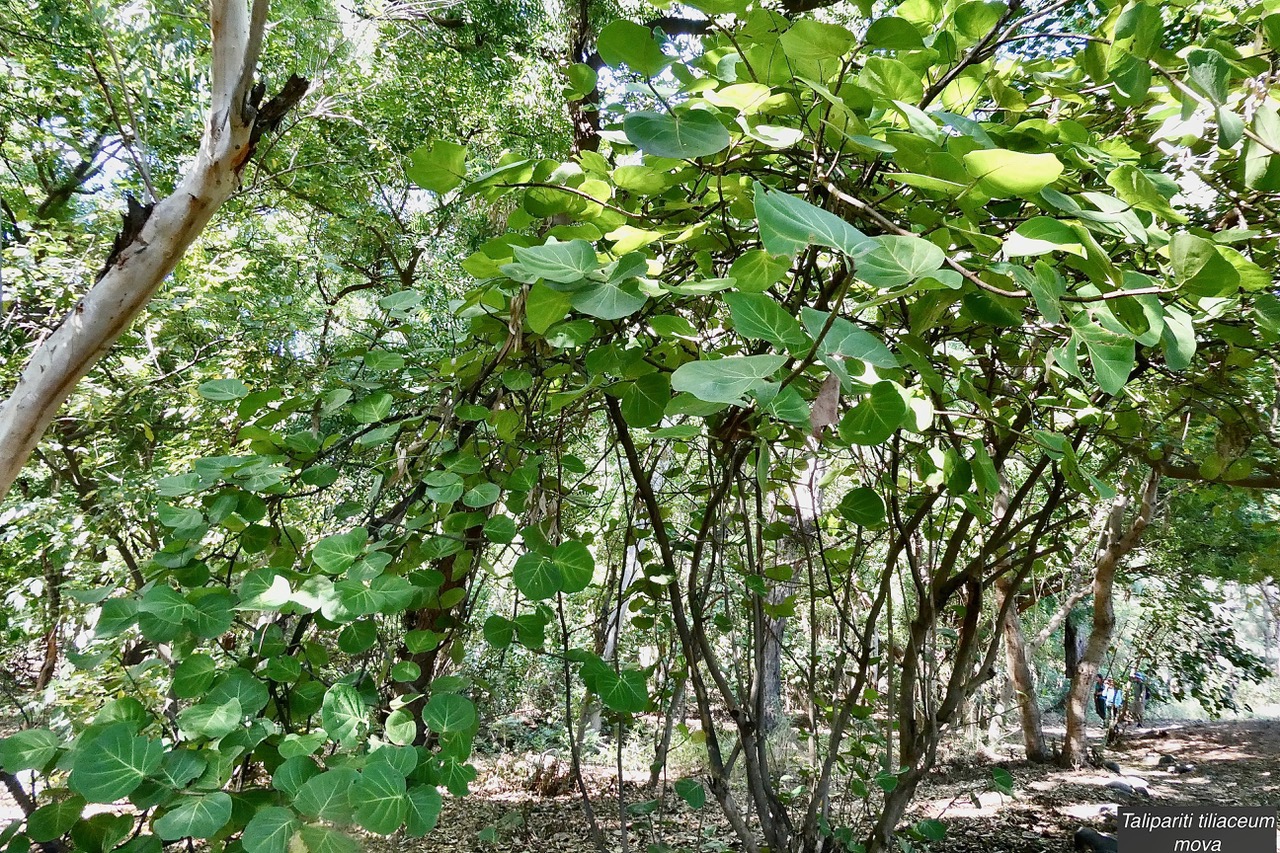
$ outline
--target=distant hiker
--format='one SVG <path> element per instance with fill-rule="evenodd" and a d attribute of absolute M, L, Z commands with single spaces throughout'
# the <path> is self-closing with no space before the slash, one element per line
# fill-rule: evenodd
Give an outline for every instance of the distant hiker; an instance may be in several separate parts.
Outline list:
<path fill-rule="evenodd" d="M 1107 707 L 1107 723 L 1113 723 L 1117 720 L 1124 703 L 1124 690 L 1118 686 L 1112 678 L 1106 678 L 1103 694 L 1104 702 Z"/>
<path fill-rule="evenodd" d="M 1150 689 L 1144 674 L 1140 672 L 1135 672 L 1131 679 L 1131 688 L 1129 700 L 1128 716 L 1134 720 L 1136 726 L 1140 728 L 1144 725 L 1145 707 L 1150 695 Z"/>
<path fill-rule="evenodd" d="M 1104 680 L 1102 675 L 1098 674 L 1095 679 L 1094 690 L 1094 695 L 1095 709 L 1099 717 L 1105 725 L 1107 713 L 1107 707 L 1104 696 L 1105 688 Z"/>

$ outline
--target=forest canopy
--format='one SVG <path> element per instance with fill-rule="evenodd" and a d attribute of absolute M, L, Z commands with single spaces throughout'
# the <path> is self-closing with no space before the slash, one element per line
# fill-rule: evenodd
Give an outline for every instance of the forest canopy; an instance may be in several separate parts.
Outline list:
<path fill-rule="evenodd" d="M 1137 695 L 1196 700 L 1209 715 L 1236 708 L 1240 684 L 1272 678 L 1280 664 L 1275 491 L 1279 484 L 1280 3 L 1035 0 L 694 0 L 681 4 L 277 0 L 5 1 L 0 6 L 0 555 L 5 711 L 0 773 L 23 814 L 0 832 L 5 849 L 153 852 L 194 839 L 226 851 L 347 853 L 371 835 L 432 833 L 447 798 L 466 797 L 510 714 L 541 708 L 600 851 L 629 843 L 607 839 L 581 768 L 614 748 L 621 787 L 624 744 L 690 809 L 714 808 L 744 851 L 886 850 L 942 837 L 942 822 L 908 819 L 910 803 L 947 741 L 1007 713 L 1027 760 L 1087 763 L 1097 679 L 1130 685 L 1122 723 L 1142 720 Z M 696 752 L 695 766 L 667 774 L 673 742 Z M 1066 734 L 1046 737 L 1044 714 L 1062 714 Z"/>

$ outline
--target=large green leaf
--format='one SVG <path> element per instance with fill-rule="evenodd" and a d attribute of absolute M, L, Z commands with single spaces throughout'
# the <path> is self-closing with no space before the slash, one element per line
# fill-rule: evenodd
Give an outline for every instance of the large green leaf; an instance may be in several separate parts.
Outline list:
<path fill-rule="evenodd" d="M 468 149 L 464 146 L 442 140 L 436 140 L 431 143 L 415 149 L 410 155 L 410 164 L 406 172 L 408 178 L 420 187 L 436 193 L 445 193 L 461 185 L 466 175 L 465 161 Z"/>
<path fill-rule="evenodd" d="M 126 797 L 136 789 L 143 779 L 158 769 L 164 756 L 164 747 L 161 742 L 133 734 L 133 727 L 130 723 L 121 722 L 109 726 L 87 743 L 77 743 L 69 784 L 72 789 L 93 803 L 111 803 Z"/>
<path fill-rule="evenodd" d="M 928 241 L 914 236 L 887 235 L 874 238 L 877 244 L 876 248 L 862 256 L 856 268 L 857 277 L 876 287 L 893 288 L 908 284 L 925 275 L 938 271 L 946 260 L 942 249 Z"/>
<path fill-rule="evenodd" d="M 877 445 L 886 442 L 902 424 L 909 410 L 896 384 L 889 381 L 881 381 L 872 386 L 870 393 L 842 418 L 838 428 L 839 436 L 848 443 L 862 445 Z"/>
<path fill-rule="evenodd" d="M 819 245 L 839 250 L 850 256 L 859 256 L 876 248 L 875 242 L 843 219 L 804 200 L 783 192 L 770 190 L 757 182 L 754 191 L 754 207 L 764 249 L 774 255 L 793 256 L 810 245 Z"/>
<path fill-rule="evenodd" d="M 594 576 L 595 566 L 594 558 L 586 545 L 576 540 L 568 540 L 557 547 L 553 553 L 552 560 L 561 572 L 561 591 L 567 593 L 579 592 L 589 586 Z"/>
<path fill-rule="evenodd" d="M 70 831 L 80 817 L 86 804 L 85 797 L 74 795 L 65 799 L 47 804 L 35 810 L 28 818 L 27 833 L 33 841 L 41 843 L 51 842 L 61 837 Z"/>
<path fill-rule="evenodd" d="M 648 695 L 644 672 L 639 670 L 625 669 L 615 674 L 611 669 L 602 672 L 596 682 L 596 689 L 602 703 L 611 710 L 623 713 L 642 713 L 648 706 Z"/>
<path fill-rule="evenodd" d="M 637 428 L 651 427 L 660 423 L 666 408 L 671 399 L 671 387 L 670 376 L 665 373 L 651 373 L 640 377 L 626 384 L 620 400 L 620 406 L 624 419 L 629 426 Z"/>
<path fill-rule="evenodd" d="M 1118 394 L 1126 383 L 1135 363 L 1135 343 L 1133 339 L 1106 328 L 1091 319 L 1087 312 L 1081 312 L 1071 322 L 1073 333 L 1085 346 L 1098 386 L 1109 394 Z"/>
<path fill-rule="evenodd" d="M 625 19 L 619 19 L 609 24 L 601 31 L 597 40 L 597 49 L 602 60 L 611 67 L 616 69 L 625 65 L 633 71 L 647 77 L 655 77 L 676 60 L 664 53 L 649 28 Z"/>
<path fill-rule="evenodd" d="M 562 591 L 563 578 L 560 569 L 554 562 L 535 552 L 529 552 L 519 557 L 513 569 L 512 580 L 518 590 L 530 600 L 539 601 L 554 597 L 556 593 Z"/>
<path fill-rule="evenodd" d="M 56 754 L 60 743 L 59 738 L 47 729 L 28 729 L 16 733 L 0 741 L 0 767 L 11 774 L 29 770 L 42 770 Z"/>
<path fill-rule="evenodd" d="M 307 853 L 359 853 L 363 847 L 352 838 L 344 833 L 319 825 L 309 824 L 302 827 L 299 832 L 299 836 Z"/>
<path fill-rule="evenodd" d="M 584 240 L 572 240 L 564 243 L 550 240 L 541 246 L 515 247 L 514 254 L 519 267 L 531 277 L 564 284 L 575 284 L 590 274 L 601 267 L 591 244 Z"/>
<path fill-rule="evenodd" d="M 256 812 L 245 828 L 242 837 L 242 842 L 246 853 L 288 853 L 290 841 L 301 825 L 289 810 L 278 806 L 269 806 Z"/>
<path fill-rule="evenodd" d="M 1225 57 L 1215 49 L 1195 48 L 1187 53 L 1187 82 L 1207 98 L 1213 105 L 1223 105 L 1228 100 L 1231 69 Z"/>
<path fill-rule="evenodd" d="M 337 767 L 324 772 L 307 780 L 302 786 L 294 800 L 295 807 L 304 815 L 336 823 L 348 823 L 353 815 L 352 795 L 360 776 L 354 769 L 347 767 Z"/>
<path fill-rule="evenodd" d="M 362 772 L 354 791 L 355 819 L 360 826 L 370 832 L 386 835 L 400 828 L 408 814 L 409 804 L 406 794 L 406 782 L 404 776 L 389 764 L 379 762 L 368 765 Z"/>
<path fill-rule="evenodd" d="M 676 370 L 672 376 L 672 389 L 678 392 L 686 392 L 706 402 L 724 403 L 744 405 L 744 395 L 759 387 L 780 367 L 787 361 L 785 356 L 760 355 L 756 356 L 735 356 L 714 360 L 702 360 L 685 364 Z"/>
<path fill-rule="evenodd" d="M 432 785 L 417 785 L 407 791 L 408 809 L 406 824 L 406 833 L 411 837 L 422 837 L 431 831 L 435 826 L 442 808 L 442 798 L 437 788 Z"/>
<path fill-rule="evenodd" d="M 327 733 L 335 740 L 348 744 L 352 743 L 363 731 L 367 726 L 368 711 L 359 693 L 353 686 L 343 683 L 336 683 L 328 690 L 324 698 L 322 708 L 322 723 Z"/>
<path fill-rule="evenodd" d="M 886 345 L 874 335 L 862 329 L 847 319 L 836 317 L 820 341 L 819 350 L 824 353 L 854 358 L 876 367 L 893 369 L 899 366 L 896 358 Z M 808 332 L 816 341 L 828 323 L 829 313 L 805 307 L 801 311 L 801 317 Z"/>
<path fill-rule="evenodd" d="M 321 570 L 327 574 L 337 574 L 351 567 L 362 553 L 368 540 L 368 532 L 363 528 L 356 528 L 346 533 L 328 536 L 316 544 L 312 551 L 312 559 Z"/>
<path fill-rule="evenodd" d="M 435 732 L 439 734 L 470 731 L 476 725 L 476 712 L 474 704 L 467 698 L 454 693 L 438 693 L 433 695 L 423 708 L 422 715 L 424 722 Z"/>
<path fill-rule="evenodd" d="M 750 340 L 763 340 L 797 355 L 805 353 L 812 343 L 797 320 L 772 298 L 762 293 L 739 293 L 728 293 L 724 298 L 730 309 L 735 329 L 744 337 Z"/>
<path fill-rule="evenodd" d="M 963 156 L 963 165 L 970 175 L 979 180 L 980 188 L 994 196 L 1033 195 L 1056 181 L 1063 171 L 1062 164 L 1053 153 L 1029 154 L 1004 149 L 975 150 Z"/>
<path fill-rule="evenodd" d="M 233 698 L 227 702 L 217 705 L 204 703 L 191 706 L 183 710 L 178 717 L 179 730 L 188 738 L 203 736 L 212 739 L 220 738 L 240 727 L 243 716 L 243 711 L 238 700 Z"/>
<path fill-rule="evenodd" d="M 157 835 L 162 839 L 168 841 L 186 838 L 205 839 L 210 838 L 227 824 L 232 815 L 232 799 L 227 793 L 219 791 L 215 793 L 187 797 L 177 806 L 155 820 L 153 826 Z"/>
<path fill-rule="evenodd" d="M 696 158 L 715 154 L 729 147 L 731 139 L 729 133 L 715 116 L 705 110 L 688 110 L 678 113 L 662 113 L 643 111 L 630 114 L 624 119 L 623 128 L 628 140 L 647 154 L 670 158 Z"/>
<path fill-rule="evenodd" d="M 578 312 L 604 320 L 617 320 L 630 316 L 644 307 L 648 297 L 640 292 L 637 284 L 633 282 L 616 283 L 602 282 L 584 288 L 571 294 L 571 306 Z"/>

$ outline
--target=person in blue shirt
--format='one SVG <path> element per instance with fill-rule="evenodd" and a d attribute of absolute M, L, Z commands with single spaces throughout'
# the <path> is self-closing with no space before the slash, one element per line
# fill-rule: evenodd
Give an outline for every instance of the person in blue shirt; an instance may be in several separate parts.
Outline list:
<path fill-rule="evenodd" d="M 1107 707 L 1107 724 L 1114 724 L 1124 703 L 1124 690 L 1118 686 L 1112 678 L 1107 678 L 1105 684 L 1103 695 L 1104 702 Z"/>

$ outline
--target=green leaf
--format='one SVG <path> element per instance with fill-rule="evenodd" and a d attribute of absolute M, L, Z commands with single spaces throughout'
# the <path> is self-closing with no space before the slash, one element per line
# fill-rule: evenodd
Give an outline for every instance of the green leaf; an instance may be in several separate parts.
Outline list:
<path fill-rule="evenodd" d="M 454 693 L 441 693 L 432 696 L 423 708 L 422 713 L 423 721 L 435 732 L 439 734 L 471 731 L 476 723 L 476 714 L 475 707 L 469 699 Z"/>
<path fill-rule="evenodd" d="M 741 254 L 735 259 L 728 272 L 728 276 L 734 280 L 734 285 L 737 290 L 748 293 L 762 293 L 781 280 L 790 268 L 790 258 L 784 255 L 776 256 L 762 249 L 757 249 Z"/>
<path fill-rule="evenodd" d="M 1007 8 L 1005 3 L 988 0 L 970 0 L 959 5 L 952 16 L 952 22 L 958 32 L 971 40 L 978 40 L 988 35 L 1000 20 Z"/>
<path fill-rule="evenodd" d="M 1067 224 L 1050 217 L 1038 216 L 1021 223 L 1013 233 L 1005 238 L 1003 250 L 1006 257 L 1035 256 L 1055 251 L 1062 251 L 1082 257 L 1086 255 L 1080 236 Z"/>
<path fill-rule="evenodd" d="M 1195 48 L 1188 52 L 1186 59 L 1187 63 L 1187 84 L 1205 96 L 1213 105 L 1218 106 L 1225 104 L 1229 96 L 1230 67 L 1224 56 L 1216 50 L 1201 48 Z"/>
<path fill-rule="evenodd" d="M 299 811 L 308 816 L 336 823 L 346 823 L 350 821 L 353 811 L 351 797 L 360 775 L 350 767 L 337 767 L 310 778 L 302 786 L 295 798 L 294 805 Z"/>
<path fill-rule="evenodd" d="M 1214 244 L 1208 240 L 1183 232 L 1174 235 L 1169 244 L 1169 255 L 1176 283 L 1190 294 L 1200 296 L 1223 296 L 1236 292 L 1240 283 L 1240 274 Z"/>
<path fill-rule="evenodd" d="M 801 18 L 779 37 L 779 41 L 787 57 L 793 60 L 805 61 L 838 60 L 850 51 L 856 40 L 852 33 L 844 27 L 834 24 L 821 22 L 808 18 Z"/>
<path fill-rule="evenodd" d="M 164 583 L 160 583 L 145 592 L 138 604 L 138 612 L 150 615 L 163 622 L 178 625 L 193 615 L 193 609 L 187 600 L 181 593 Z"/>
<path fill-rule="evenodd" d="M 897 359 L 885 344 L 874 335 L 860 328 L 847 319 L 836 317 L 819 343 L 819 351 L 828 354 L 854 358 L 876 367 L 895 370 L 899 365 Z M 829 313 L 806 307 L 801 309 L 801 318 L 810 336 L 817 340 L 828 320 Z"/>
<path fill-rule="evenodd" d="M 36 809 L 28 818 L 27 833 L 33 841 L 40 843 L 52 842 L 69 832 L 79 819 L 86 804 L 85 798 L 74 794 L 67 799 L 47 804 Z"/>
<path fill-rule="evenodd" d="M 850 256 L 859 256 L 876 248 L 877 243 L 844 220 L 801 199 L 779 191 L 772 191 L 757 182 L 754 191 L 754 206 L 764 249 L 774 255 L 793 256 L 809 245 L 819 245 L 839 250 Z"/>
<path fill-rule="evenodd" d="M 312 560 L 325 574 L 338 574 L 351 567 L 363 552 L 368 540 L 368 532 L 363 528 L 356 528 L 346 533 L 328 536 L 318 542 L 312 550 Z"/>
<path fill-rule="evenodd" d="M 514 254 L 519 267 L 531 277 L 564 284 L 575 284 L 601 267 L 594 249 L 588 241 L 575 239 L 567 242 L 549 241 L 541 246 L 515 247 Z"/>
<path fill-rule="evenodd" d="M 493 483 L 479 483 L 463 495 L 462 500 L 464 506 L 471 508 L 481 508 L 490 506 L 497 502 L 501 493 L 500 487 Z"/>
<path fill-rule="evenodd" d="M 925 838 L 932 841 L 941 841 L 946 837 L 947 829 L 946 824 L 939 820 L 935 819 L 925 819 L 917 823 L 915 828 Z"/>
<path fill-rule="evenodd" d="M 209 839 L 227 824 L 232 815 L 232 799 L 226 792 L 215 792 L 207 795 L 188 797 L 179 805 L 155 820 L 153 827 L 156 833 L 162 839 L 168 841 L 186 838 Z"/>
<path fill-rule="evenodd" d="M 623 130 L 628 140 L 645 153 L 659 157 L 682 159 L 709 156 L 729 148 L 731 139 L 728 131 L 713 114 L 704 110 L 688 110 L 672 114 L 643 111 L 630 114 L 624 119 Z"/>
<path fill-rule="evenodd" d="M 1098 387 L 1110 394 L 1118 394 L 1126 383 L 1135 363 L 1135 343 L 1133 339 L 1110 330 L 1092 321 L 1087 312 L 1081 312 L 1071 322 L 1073 334 L 1085 345 Z"/>
<path fill-rule="evenodd" d="M 1062 173 L 1063 165 L 1052 153 L 1029 154 L 1002 149 L 972 151 L 963 157 L 962 162 L 967 172 L 979 181 L 980 187 L 990 195 L 1000 197 L 1032 195 L 1055 182 Z"/>
<path fill-rule="evenodd" d="M 465 179 L 467 150 L 465 146 L 442 140 L 436 140 L 427 145 L 422 146 L 410 153 L 410 165 L 406 171 L 407 177 L 421 188 L 440 194 L 445 193 L 461 185 Z"/>
<path fill-rule="evenodd" d="M 172 688 L 176 697 L 183 699 L 191 699 L 204 693 L 212 685 L 216 672 L 216 665 L 210 656 L 203 654 L 196 654 L 186 658 L 175 668 Z"/>
<path fill-rule="evenodd" d="M 621 713 L 642 713 L 648 706 L 648 697 L 645 676 L 641 670 L 622 670 L 619 674 L 609 670 L 601 676 L 597 684 L 597 691 L 602 703 L 611 710 Z"/>
<path fill-rule="evenodd" d="M 402 709 L 397 709 L 389 714 L 385 723 L 385 733 L 387 738 L 392 744 L 401 745 L 412 745 L 417 736 L 417 723 L 412 714 Z"/>
<path fill-rule="evenodd" d="M 705 402 L 745 405 L 744 395 L 760 386 L 787 361 L 785 356 L 760 355 L 756 356 L 737 356 L 685 363 L 672 374 L 672 389 L 678 392 L 686 392 Z"/>
<path fill-rule="evenodd" d="M 625 65 L 633 71 L 647 77 L 656 77 L 676 59 L 665 55 L 650 29 L 630 21 L 620 19 L 609 24 L 601 31 L 597 41 L 597 49 L 602 60 L 611 67 L 616 69 Z"/>
<path fill-rule="evenodd" d="M 531 330 L 539 335 L 543 334 L 554 324 L 564 319 L 571 306 L 571 297 L 569 293 L 552 289 L 542 282 L 537 282 L 530 290 L 525 301 L 525 317 Z"/>
<path fill-rule="evenodd" d="M 420 785 L 410 788 L 407 793 L 408 809 L 406 824 L 406 834 L 412 837 L 423 837 L 435 827 L 442 808 L 442 798 L 436 786 Z"/>
<path fill-rule="evenodd" d="M 896 384 L 889 381 L 881 381 L 872 386 L 869 395 L 843 417 L 838 428 L 841 439 L 851 444 L 866 445 L 877 445 L 886 442 L 902 424 L 908 412 L 908 408 Z"/>
<path fill-rule="evenodd" d="M 186 737 L 191 738 L 203 736 L 212 739 L 220 738 L 239 728 L 244 714 L 238 700 L 233 698 L 229 701 L 218 705 L 208 704 L 198 704 L 184 709 L 178 716 L 179 729 Z"/>
<path fill-rule="evenodd" d="M 276 769 L 272 776 L 272 785 L 275 789 L 292 797 L 296 797 L 306 782 L 320 774 L 320 770 L 308 755 L 295 756 L 287 759 Z"/>
<path fill-rule="evenodd" d="M 660 423 L 666 408 L 671 398 L 671 377 L 665 373 L 650 373 L 626 384 L 620 400 L 620 408 L 628 427 L 643 428 L 655 426 Z"/>
<path fill-rule="evenodd" d="M 557 547 L 553 553 L 552 560 L 560 571 L 561 575 L 560 591 L 567 593 L 579 592 L 589 586 L 593 578 L 595 569 L 595 561 L 587 546 L 576 540 L 568 540 Z"/>
<path fill-rule="evenodd" d="M 604 320 L 618 320 L 629 316 L 640 310 L 647 301 L 648 297 L 639 291 L 638 285 L 634 282 L 615 283 L 609 282 L 602 282 L 571 293 L 571 306 L 578 312 Z"/>
<path fill-rule="evenodd" d="M 512 580 L 519 591 L 532 601 L 539 601 L 551 598 L 562 589 L 563 578 L 559 567 L 542 555 L 529 551 L 518 558 L 513 569 Z"/>
<path fill-rule="evenodd" d="M 350 408 L 351 417 L 359 424 L 372 424 L 384 420 L 390 413 L 394 397 L 387 392 L 378 392 L 364 397 Z"/>
<path fill-rule="evenodd" d="M 42 770 L 56 754 L 60 743 L 59 738 L 47 729 L 28 729 L 16 733 L 0 741 L 0 767 L 12 774 L 30 770 Z"/>
<path fill-rule="evenodd" d="M 367 709 L 357 690 L 349 684 L 336 683 L 327 691 L 322 704 L 322 725 L 330 737 L 349 746 L 367 726 Z"/>
<path fill-rule="evenodd" d="M 276 806 L 269 806 L 256 812 L 245 828 L 242 837 L 242 843 L 246 853 L 288 853 L 290 840 L 298 830 L 300 825 L 290 810 Z"/>
<path fill-rule="evenodd" d="M 1187 218 L 1172 207 L 1169 201 L 1159 190 L 1154 182 L 1141 170 L 1133 166 L 1124 164 L 1109 172 L 1106 183 L 1113 188 L 1120 199 L 1130 205 L 1150 211 L 1170 222 L 1177 223 L 1187 222 Z"/>
<path fill-rule="evenodd" d="M 876 527 L 882 524 L 886 517 L 886 506 L 878 492 L 866 486 L 855 488 L 848 492 L 837 506 L 841 516 L 852 523 L 862 527 Z"/>
<path fill-rule="evenodd" d="M 888 50 L 915 50 L 924 48 L 924 42 L 918 29 L 909 22 L 899 17 L 889 16 L 876 19 L 867 30 L 865 40 L 869 47 Z"/>
<path fill-rule="evenodd" d="M 888 235 L 874 238 L 877 247 L 864 255 L 858 264 L 856 271 L 858 278 L 876 287 L 893 288 L 908 284 L 925 275 L 935 272 L 941 268 L 945 260 L 945 253 L 931 242 L 918 237 L 908 236 Z"/>
<path fill-rule="evenodd" d="M 244 398 L 249 395 L 249 388 L 239 379 L 231 378 L 227 379 L 211 380 L 201 383 L 197 390 L 200 396 L 207 400 L 215 402 L 230 402 Z"/>
<path fill-rule="evenodd" d="M 706 788 L 697 779 L 685 778 L 677 781 L 674 786 L 675 793 L 692 808 L 696 810 L 704 807 L 707 800 Z"/>
<path fill-rule="evenodd" d="M 158 769 L 164 756 L 164 747 L 161 742 L 133 735 L 132 724 L 123 722 L 111 725 L 87 743 L 77 743 L 70 778 L 70 787 L 93 803 L 112 803 L 127 796 L 135 790 L 144 778 Z"/>
<path fill-rule="evenodd" d="M 320 825 L 309 824 L 303 826 L 298 833 L 307 853 L 360 853 L 362 846 L 349 836 L 343 833 Z"/>
<path fill-rule="evenodd" d="M 491 615 L 485 622 L 483 628 L 483 635 L 488 643 L 499 649 L 506 649 L 514 639 L 515 631 L 515 624 L 500 615 Z"/>
<path fill-rule="evenodd" d="M 730 309 L 735 330 L 748 340 L 762 340 L 770 342 L 776 347 L 798 354 L 806 352 L 812 343 L 797 320 L 783 309 L 775 300 L 762 293 L 727 293 L 724 298 Z"/>
<path fill-rule="evenodd" d="M 364 768 L 354 791 L 355 819 L 360 826 L 370 832 L 386 835 L 399 829 L 407 817 L 409 805 L 406 795 L 406 782 L 404 776 L 387 763 L 372 763 Z"/>
<path fill-rule="evenodd" d="M 1165 306 L 1165 319 L 1161 344 L 1165 354 L 1166 365 L 1171 369 L 1177 371 L 1185 370 L 1192 363 L 1197 347 L 1196 335 L 1190 315 L 1175 306 Z"/>
<path fill-rule="evenodd" d="M 596 70 L 586 63 L 575 63 L 566 70 L 566 74 L 569 83 L 568 90 L 568 100 L 578 100 L 583 98 L 596 88 L 598 77 Z"/>

